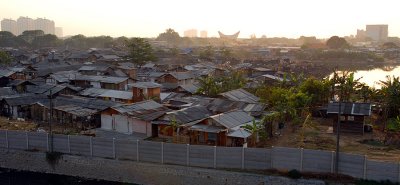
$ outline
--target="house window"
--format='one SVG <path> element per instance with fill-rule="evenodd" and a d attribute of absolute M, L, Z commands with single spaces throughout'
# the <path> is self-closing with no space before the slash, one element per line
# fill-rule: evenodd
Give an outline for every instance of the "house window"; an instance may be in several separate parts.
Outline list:
<path fill-rule="evenodd" d="M 216 141 L 217 139 L 217 134 L 215 133 L 208 133 L 208 140 L 212 141 Z"/>

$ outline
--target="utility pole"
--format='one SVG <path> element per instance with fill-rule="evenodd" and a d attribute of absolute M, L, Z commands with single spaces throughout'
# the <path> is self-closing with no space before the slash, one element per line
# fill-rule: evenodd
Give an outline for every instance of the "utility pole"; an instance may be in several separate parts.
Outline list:
<path fill-rule="evenodd" d="M 339 171 L 339 150 L 340 142 L 339 144 L 340 138 L 340 131 L 341 115 L 341 105 L 342 91 L 342 87 L 340 87 L 340 95 L 338 99 L 338 114 L 337 125 L 336 142 L 336 163 L 335 174 L 338 175 Z"/>
<path fill-rule="evenodd" d="M 50 152 L 53 152 L 53 136 L 52 129 L 53 113 L 53 105 L 52 90 L 49 91 L 50 95 L 49 93 L 50 105 L 50 115 L 49 124 L 50 140 Z"/>

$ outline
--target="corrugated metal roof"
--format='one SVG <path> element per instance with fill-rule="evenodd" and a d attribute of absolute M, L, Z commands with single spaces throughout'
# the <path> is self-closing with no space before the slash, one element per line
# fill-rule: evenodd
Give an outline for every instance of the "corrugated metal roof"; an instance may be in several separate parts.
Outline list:
<path fill-rule="evenodd" d="M 113 90 L 109 90 L 107 91 L 106 91 L 99 95 L 99 97 L 107 97 L 121 99 L 127 100 L 131 100 L 133 97 L 133 92 L 131 91 L 123 91 Z"/>
<path fill-rule="evenodd" d="M 144 101 L 131 104 L 115 106 L 111 108 L 123 114 L 127 115 L 143 120 L 147 121 L 151 121 L 158 118 L 170 110 L 162 105 L 152 100 L 146 100 L 148 101 Z"/>
<path fill-rule="evenodd" d="M 226 129 L 222 127 L 219 127 L 210 125 L 196 124 L 198 125 L 194 125 L 189 128 L 189 130 L 199 131 L 204 132 L 214 133 L 218 133 Z"/>
<path fill-rule="evenodd" d="M 86 108 L 80 106 L 74 105 L 64 105 L 60 106 L 54 107 L 55 110 L 63 111 L 64 112 L 78 116 L 89 116 L 97 113 L 98 111 L 98 110 Z"/>
<path fill-rule="evenodd" d="M 187 84 L 185 85 L 181 85 L 177 87 L 180 87 L 186 91 L 192 94 L 198 93 L 197 92 L 199 88 L 198 86 L 191 84 Z"/>
<path fill-rule="evenodd" d="M 94 82 L 111 83 L 121 83 L 129 79 L 127 78 L 129 77 L 120 77 L 102 76 L 95 76 L 81 75 L 77 75 L 75 78 L 75 80 L 88 81 Z"/>
<path fill-rule="evenodd" d="M 164 116 L 161 118 L 160 119 L 160 120 L 171 121 L 175 118 L 178 123 L 179 124 L 184 124 L 198 120 L 203 120 L 210 116 L 212 114 L 211 113 L 206 107 L 202 106 L 191 106 L 193 107 L 184 108 L 180 110 L 169 112 Z"/>
<path fill-rule="evenodd" d="M 371 103 L 358 103 L 346 102 L 342 102 L 340 106 L 341 114 L 348 115 L 355 115 L 370 116 L 371 114 Z M 330 114 L 337 114 L 339 109 L 339 102 L 331 102 L 333 103 L 329 103 L 328 106 L 327 113 Z"/>
<path fill-rule="evenodd" d="M 252 134 L 249 132 L 241 128 L 240 128 L 236 130 L 234 130 L 226 135 L 230 137 L 243 138 L 247 138 L 251 136 Z"/>
<path fill-rule="evenodd" d="M 16 72 L 6 69 L 2 69 L 4 70 L 0 70 L 0 77 L 8 77 L 15 73 Z"/>
<path fill-rule="evenodd" d="M 145 88 L 154 88 L 161 87 L 161 84 L 156 83 L 152 82 L 138 82 L 136 83 L 128 84 L 129 87 Z"/>
<path fill-rule="evenodd" d="M 236 127 L 253 121 L 251 120 L 255 119 L 247 113 L 241 110 L 236 110 L 228 112 L 212 116 L 210 118 L 216 122 L 226 127 L 227 128 L 231 128 Z"/>
<path fill-rule="evenodd" d="M 223 93 L 221 93 L 222 96 L 230 100 L 235 101 L 240 101 L 250 103 L 257 103 L 259 100 L 259 98 L 248 92 L 243 89 L 235 89 L 237 90 L 233 90 Z"/>

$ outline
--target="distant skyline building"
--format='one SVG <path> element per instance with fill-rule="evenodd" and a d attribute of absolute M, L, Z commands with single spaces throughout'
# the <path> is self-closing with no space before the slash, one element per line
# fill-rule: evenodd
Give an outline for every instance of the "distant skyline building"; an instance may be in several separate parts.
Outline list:
<path fill-rule="evenodd" d="M 53 34 L 54 36 L 55 32 L 55 25 L 54 21 L 46 19 L 47 18 L 37 18 L 35 21 L 35 28 L 36 30 L 40 30 L 44 31 L 45 34 Z"/>
<path fill-rule="evenodd" d="M 55 35 L 58 37 L 63 37 L 63 28 L 61 27 L 55 27 Z"/>
<path fill-rule="evenodd" d="M 223 39 L 236 40 L 238 37 L 240 33 L 240 31 L 236 32 L 235 34 L 229 35 L 223 34 L 222 32 L 218 31 L 218 33 L 221 39 Z"/>
<path fill-rule="evenodd" d="M 4 19 L 1 21 L 1 25 L 2 31 L 6 31 L 10 32 L 15 35 L 17 35 L 18 32 L 17 21 L 10 19 Z"/>
<path fill-rule="evenodd" d="M 367 37 L 369 37 L 375 41 L 386 41 L 388 37 L 388 25 L 382 24 L 378 24 L 380 25 L 366 25 L 366 30 L 365 32 Z"/>
<path fill-rule="evenodd" d="M 200 30 L 200 37 L 203 38 L 207 38 L 207 34 L 208 34 L 206 30 L 202 30 L 201 32 Z"/>
<path fill-rule="evenodd" d="M 193 37 L 198 37 L 198 33 L 197 29 L 191 29 L 184 31 L 184 37 L 195 38 Z"/>
<path fill-rule="evenodd" d="M 34 19 L 27 17 L 20 16 L 16 21 L 11 19 L 3 19 L 1 22 L 1 30 L 10 32 L 17 36 L 22 34 L 24 31 L 31 30 L 40 30 L 44 31 L 45 34 L 54 34 L 56 33 L 55 28 L 55 21 L 44 18 L 38 18 L 34 20 Z"/>
<path fill-rule="evenodd" d="M 18 30 L 16 35 L 19 35 L 23 33 L 24 31 L 29 30 L 35 30 L 35 23 L 33 19 L 28 17 L 22 17 L 22 16 L 17 19 L 17 24 Z"/>

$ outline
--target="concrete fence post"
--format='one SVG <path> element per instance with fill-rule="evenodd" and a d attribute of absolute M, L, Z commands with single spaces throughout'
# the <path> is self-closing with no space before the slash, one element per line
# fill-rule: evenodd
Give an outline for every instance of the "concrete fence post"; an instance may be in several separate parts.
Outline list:
<path fill-rule="evenodd" d="M 185 145 L 187 146 L 186 149 L 186 165 L 189 166 L 190 165 L 189 160 L 190 162 L 190 155 L 189 157 L 190 152 L 189 154 L 190 150 L 190 144 Z"/>
<path fill-rule="evenodd" d="M 93 157 L 93 146 L 92 141 L 92 137 L 91 135 L 89 139 L 90 149 L 90 156 Z"/>
<path fill-rule="evenodd" d="M 137 140 L 136 143 L 136 149 L 137 161 L 139 161 L 139 140 Z"/>
<path fill-rule="evenodd" d="M 397 178 L 397 182 L 400 182 L 400 161 L 398 165 L 398 167 L 399 165 L 397 174 L 399 174 L 399 177 Z"/>
<path fill-rule="evenodd" d="M 270 166 L 271 164 L 271 169 L 275 168 L 274 167 L 274 156 L 273 158 L 274 152 L 274 146 L 271 146 L 270 159 L 270 164 L 271 162 Z"/>
<path fill-rule="evenodd" d="M 115 138 L 113 138 L 112 143 L 113 154 L 113 158 L 116 159 L 116 151 L 115 142 Z"/>
<path fill-rule="evenodd" d="M 164 164 L 164 142 L 161 142 L 161 163 Z"/>
<path fill-rule="evenodd" d="M 367 169 L 367 155 L 364 155 L 364 160 L 363 175 L 363 179 L 366 179 Z"/>
<path fill-rule="evenodd" d="M 70 139 L 70 135 L 67 136 L 67 140 L 68 144 L 67 142 L 68 152 L 71 153 L 71 148 Z"/>
<path fill-rule="evenodd" d="M 334 167 L 335 157 L 335 153 L 333 150 L 331 153 L 331 173 L 334 173 Z"/>
<path fill-rule="evenodd" d="M 303 171 L 303 158 L 304 154 L 303 156 L 304 152 L 304 150 L 302 147 L 300 150 L 300 171 Z"/>
<path fill-rule="evenodd" d="M 242 150 L 241 161 L 242 159 L 241 164 L 241 168 L 244 169 L 245 167 L 245 147 L 242 147 Z"/>
<path fill-rule="evenodd" d="M 6 148 L 9 149 L 9 142 L 8 135 L 8 131 L 7 129 L 5 134 L 7 135 L 5 135 L 6 143 Z"/>
<path fill-rule="evenodd" d="M 29 136 L 27 131 L 25 132 L 26 140 L 26 150 L 29 150 Z"/>
<path fill-rule="evenodd" d="M 216 168 L 217 166 L 217 148 L 218 147 L 214 146 L 214 162 L 213 167 Z"/>
<path fill-rule="evenodd" d="M 50 151 L 50 147 L 49 138 L 49 133 L 47 133 L 47 138 L 46 136 L 47 140 L 47 151 Z"/>

